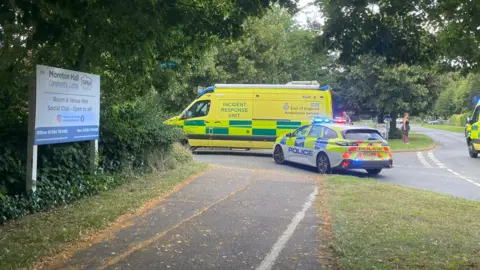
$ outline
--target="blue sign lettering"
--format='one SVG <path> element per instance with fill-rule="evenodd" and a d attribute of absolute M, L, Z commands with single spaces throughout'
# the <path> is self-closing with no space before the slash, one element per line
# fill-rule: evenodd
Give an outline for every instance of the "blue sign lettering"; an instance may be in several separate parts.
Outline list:
<path fill-rule="evenodd" d="M 289 152 L 296 154 L 309 156 L 313 156 L 313 151 L 311 150 L 306 149 L 302 149 L 291 147 L 289 147 L 288 149 L 288 153 Z"/>

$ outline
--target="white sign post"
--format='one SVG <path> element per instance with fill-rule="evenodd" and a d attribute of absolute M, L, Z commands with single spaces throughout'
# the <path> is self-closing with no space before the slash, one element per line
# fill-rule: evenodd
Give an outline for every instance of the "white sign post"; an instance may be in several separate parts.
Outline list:
<path fill-rule="evenodd" d="M 98 145 L 100 109 L 100 77 L 96 75 L 40 65 L 36 66 L 36 81 L 30 87 L 29 110 L 28 148 L 27 167 L 27 178 L 26 185 L 27 191 L 36 191 L 37 148 L 38 145 L 85 141 L 90 141 L 91 170 L 95 170 Z"/>

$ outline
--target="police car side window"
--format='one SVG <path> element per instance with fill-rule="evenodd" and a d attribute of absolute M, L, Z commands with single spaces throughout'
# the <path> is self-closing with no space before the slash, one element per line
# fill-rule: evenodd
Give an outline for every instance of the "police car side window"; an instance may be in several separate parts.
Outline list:
<path fill-rule="evenodd" d="M 333 139 L 338 138 L 337 132 L 329 128 L 325 127 L 324 129 L 324 133 L 323 138 L 328 139 Z"/>
<path fill-rule="evenodd" d="M 190 118 L 203 117 L 208 115 L 210 107 L 210 100 L 201 100 L 203 101 L 199 101 L 191 106 L 186 113 L 186 118 L 188 119 Z"/>
<path fill-rule="evenodd" d="M 308 136 L 311 137 L 315 137 L 320 138 L 322 136 L 322 132 L 324 128 L 323 126 L 312 126 L 311 130 L 310 131 Z"/>
<path fill-rule="evenodd" d="M 301 137 L 306 136 L 307 131 L 309 126 L 305 126 L 303 127 L 302 127 L 296 130 L 293 134 L 294 137 Z"/>

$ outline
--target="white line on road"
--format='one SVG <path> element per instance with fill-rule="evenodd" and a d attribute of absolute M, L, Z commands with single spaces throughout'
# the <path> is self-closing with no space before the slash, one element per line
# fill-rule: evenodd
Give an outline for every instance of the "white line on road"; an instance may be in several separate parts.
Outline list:
<path fill-rule="evenodd" d="M 417 152 L 417 154 L 418 158 L 423 165 L 428 168 L 429 168 L 433 167 L 427 162 L 422 153 L 423 152 Z"/>
<path fill-rule="evenodd" d="M 429 158 L 441 168 L 446 168 L 446 166 L 442 163 L 434 156 L 433 152 L 428 152 L 428 154 Z"/>
<path fill-rule="evenodd" d="M 440 168 L 444 168 L 453 174 L 468 182 L 469 182 L 474 185 L 480 187 L 480 183 L 474 181 L 452 170 L 448 168 L 442 163 L 434 156 L 433 152 L 429 152 L 428 155 Z"/>
<path fill-rule="evenodd" d="M 306 211 L 310 208 L 314 201 L 315 197 L 318 193 L 318 187 L 315 187 L 314 191 L 309 195 L 307 201 L 303 205 L 302 210 L 296 214 L 287 228 L 282 234 L 275 244 L 273 246 L 271 250 L 267 255 L 262 262 L 255 270 L 266 270 L 271 269 L 275 261 L 289 239 L 290 239 L 299 223 L 304 219 Z"/>
<path fill-rule="evenodd" d="M 461 178 L 479 187 L 480 187 L 480 183 L 474 181 L 457 173 L 452 170 L 447 168 L 447 170 Z"/>

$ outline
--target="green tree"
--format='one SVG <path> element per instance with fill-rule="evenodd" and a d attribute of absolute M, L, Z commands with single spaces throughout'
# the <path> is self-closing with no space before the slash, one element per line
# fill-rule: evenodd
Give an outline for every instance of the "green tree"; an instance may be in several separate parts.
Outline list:
<path fill-rule="evenodd" d="M 419 4 L 411 1 L 403 0 L 389 0 L 385 1 L 371 0 L 362 1 L 350 0 L 319 0 L 317 2 L 326 20 L 319 42 L 323 48 L 339 52 L 339 61 L 344 64 L 351 64 L 356 61 L 358 55 L 371 54 L 384 57 L 388 64 L 404 63 L 409 65 L 431 63 L 437 59 L 435 43 L 436 38 L 423 27 L 422 15 L 415 12 Z"/>
<path fill-rule="evenodd" d="M 394 123 L 399 115 L 406 111 L 412 114 L 418 114 L 431 108 L 439 93 L 439 87 L 436 75 L 432 72 L 424 70 L 419 66 L 410 66 L 403 64 L 389 66 L 386 59 L 382 57 L 365 55 L 358 58 L 358 64 L 347 68 L 340 78 L 340 86 L 342 90 L 341 94 L 346 102 L 348 108 L 358 112 L 371 113 L 379 115 L 379 121 L 383 121 L 384 116 L 389 115 Z M 395 125 L 391 125 L 391 134 L 396 134 Z"/>
<path fill-rule="evenodd" d="M 195 0 L 177 1 L 165 0 L 143 1 L 115 1 L 99 0 L 91 1 L 18 0 L 14 1 L 0 1 L 0 96 L 0 107 L 4 113 L 0 114 L 0 160 L 10 160 L 0 165 L 0 189 L 8 182 L 24 179 L 23 171 L 25 160 L 28 111 L 28 78 L 34 74 L 36 64 L 41 64 L 99 74 L 101 78 L 101 134 L 123 135 L 109 132 L 108 128 L 112 128 L 117 124 L 126 130 L 138 129 L 150 132 L 147 136 L 158 137 L 152 132 L 159 132 L 160 128 L 131 124 L 150 113 L 137 104 L 147 96 L 152 95 L 163 102 L 150 105 L 161 111 L 166 99 L 189 94 L 188 82 L 177 74 L 191 72 L 197 68 L 190 65 L 202 56 L 214 40 L 237 39 L 244 33 L 243 22 L 251 16 L 262 16 L 274 2 L 293 9 L 295 2 L 290 0 L 267 1 L 201 1 Z M 133 145 L 122 145 L 123 149 L 134 149 L 133 144 L 149 139 L 140 132 L 132 134 L 139 137 L 127 141 Z M 162 67 L 163 62 L 174 62 L 178 64 L 176 70 L 167 70 Z M 119 110 L 122 116 L 132 121 L 118 122 L 118 119 L 110 119 Z M 101 136 L 101 147 L 118 140 Z M 40 153 L 51 153 L 62 147 L 52 146 Z M 174 93 L 167 91 L 170 84 L 180 91 Z M 72 144 L 65 148 L 71 148 L 76 151 L 82 144 Z M 51 160 L 51 155 L 46 154 L 38 159 Z M 109 156 L 113 163 L 120 163 L 114 156 Z M 161 123 L 157 116 L 153 122 Z"/>
<path fill-rule="evenodd" d="M 475 108 L 476 102 L 477 97 L 480 97 L 480 74 L 473 74 L 471 73 L 466 76 L 466 78 L 461 81 L 457 87 L 454 99 L 453 100 L 457 112 L 462 113 L 470 112 Z"/>
<path fill-rule="evenodd" d="M 331 84 L 334 80 L 333 71 L 331 66 L 333 62 L 330 58 L 323 54 L 319 54 L 314 51 L 315 39 L 315 33 L 310 30 L 300 29 L 294 25 L 292 14 L 283 8 L 276 6 L 260 18 L 253 17 L 245 21 L 244 28 L 245 34 L 237 40 L 216 40 L 210 48 L 203 54 L 191 59 L 184 69 L 176 73 L 173 81 L 165 92 L 170 110 L 177 111 L 181 109 L 195 97 L 197 85 L 205 86 L 217 83 L 275 83 L 284 84 L 293 80 L 316 80 L 324 84 Z"/>
<path fill-rule="evenodd" d="M 434 111 L 436 115 L 446 118 L 450 117 L 453 114 L 457 113 L 456 107 L 454 102 L 455 100 L 455 87 L 453 86 L 449 86 L 446 90 L 441 93 L 435 103 Z"/>

